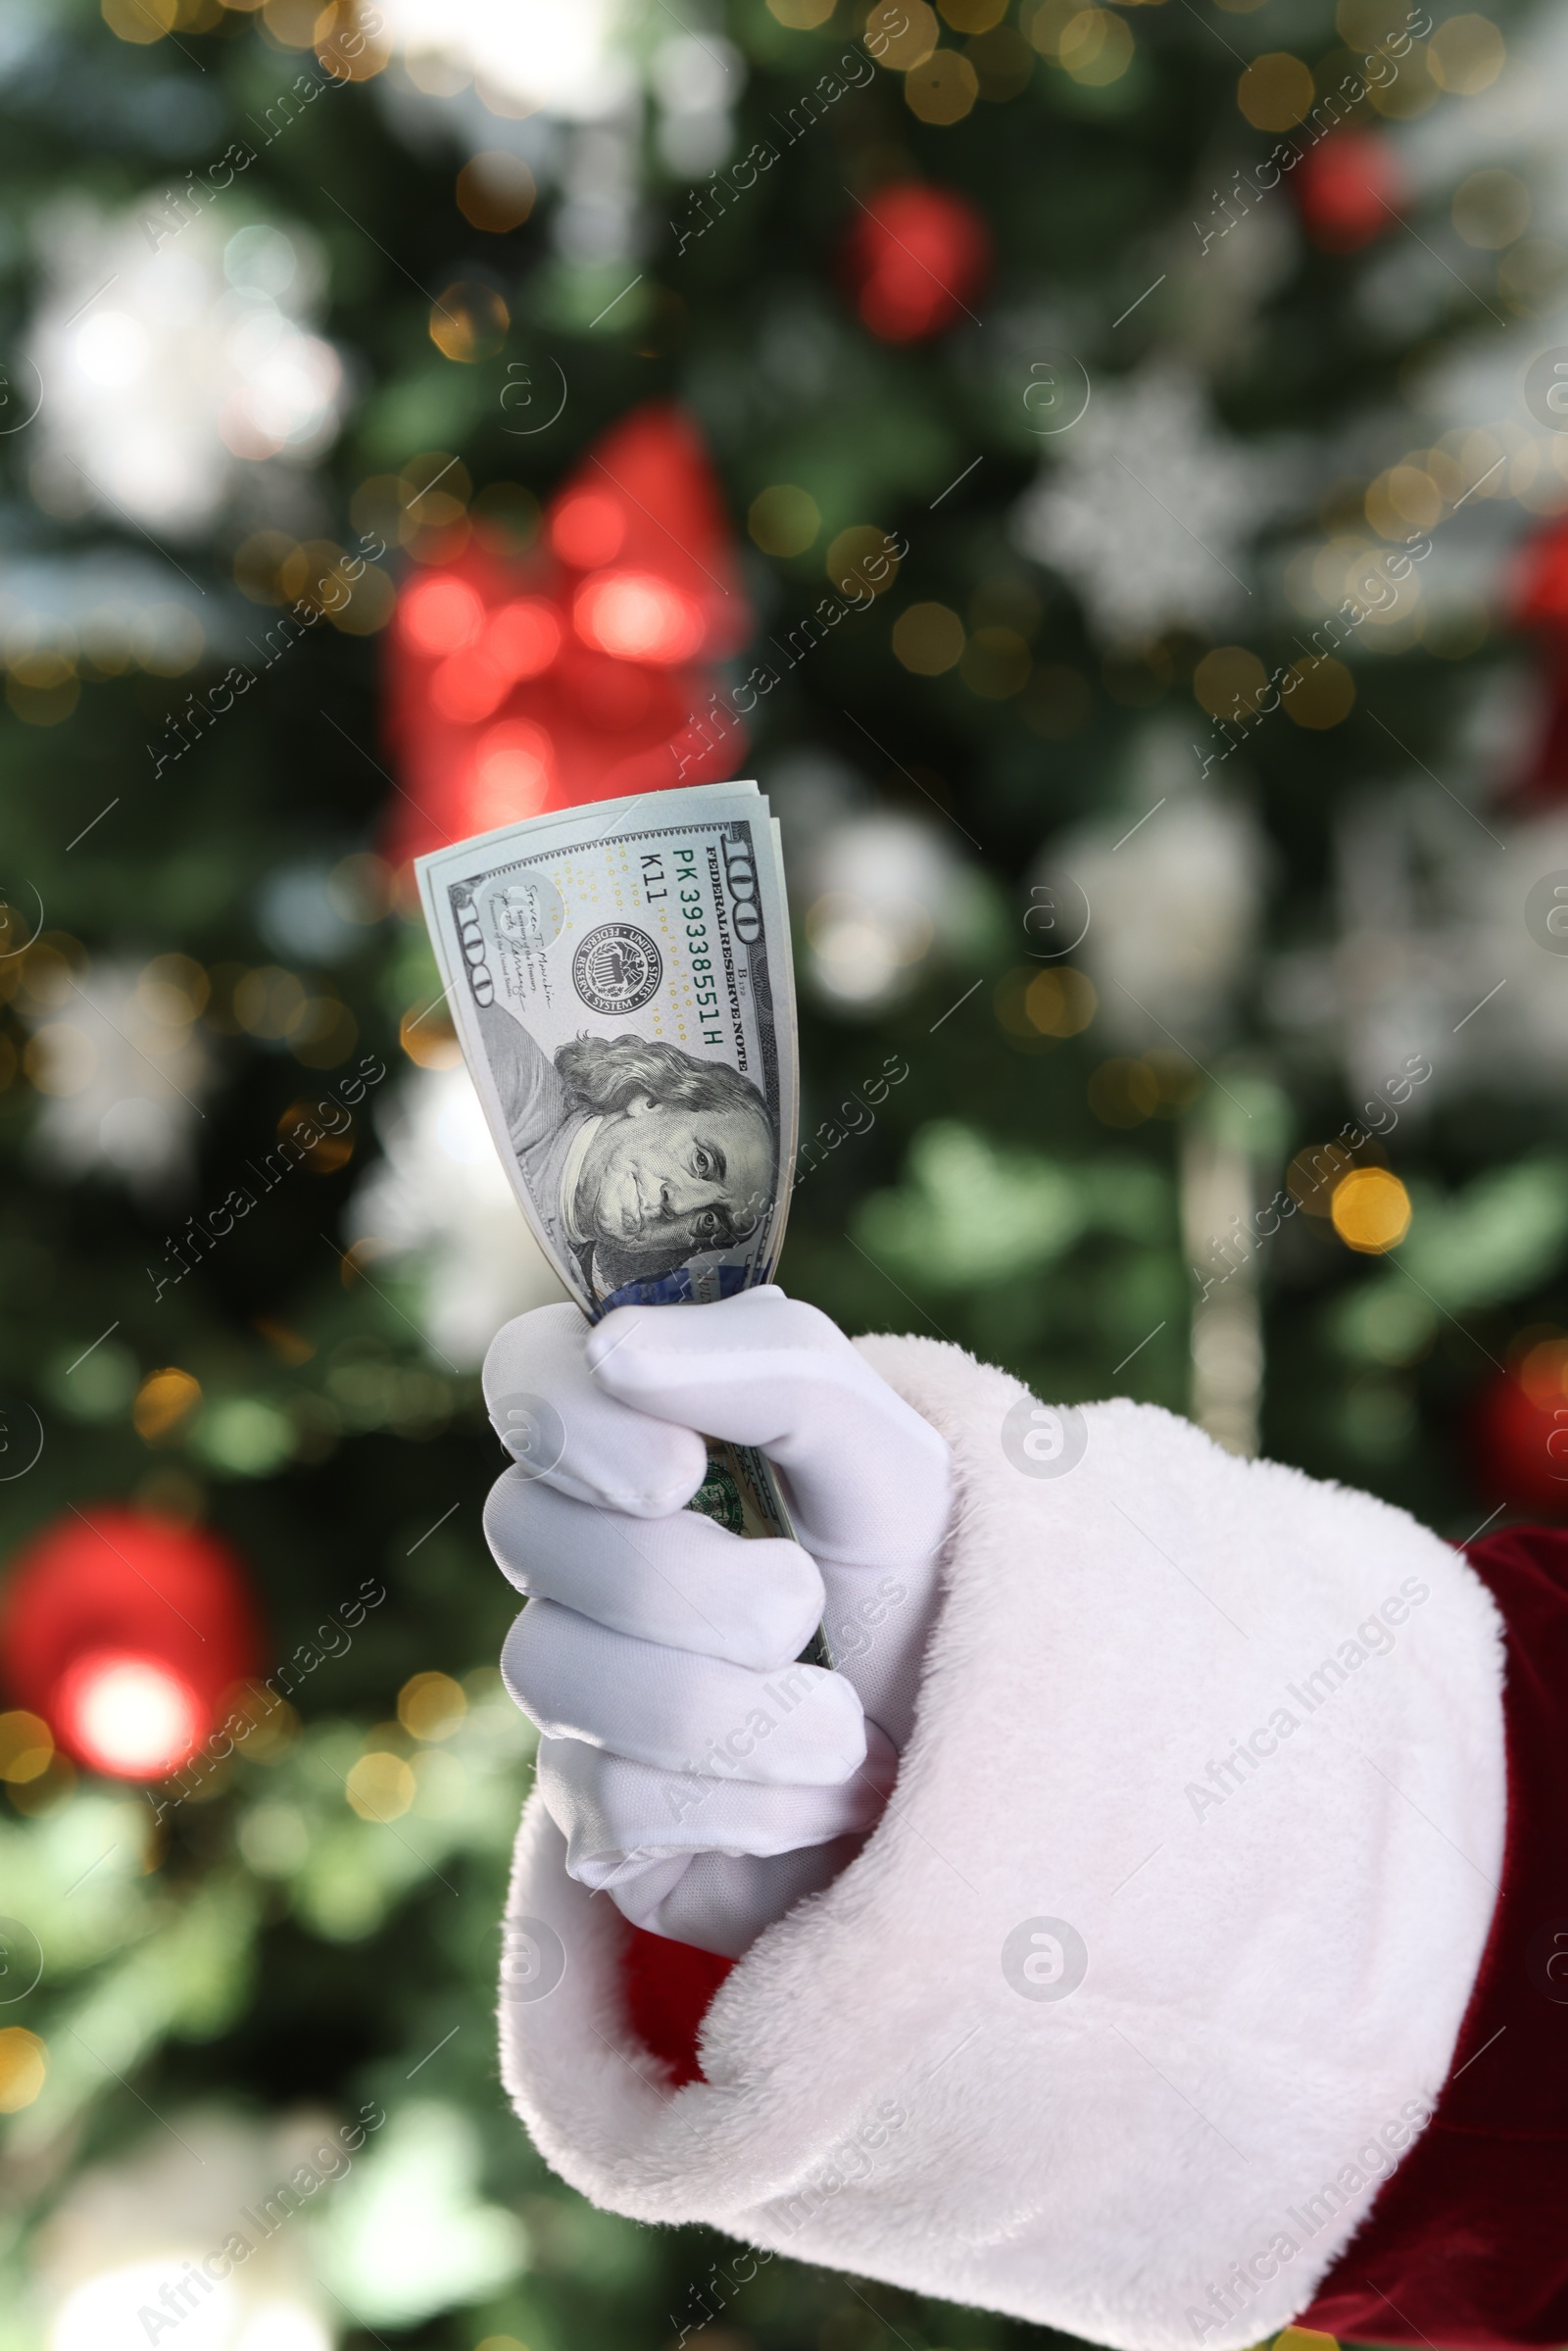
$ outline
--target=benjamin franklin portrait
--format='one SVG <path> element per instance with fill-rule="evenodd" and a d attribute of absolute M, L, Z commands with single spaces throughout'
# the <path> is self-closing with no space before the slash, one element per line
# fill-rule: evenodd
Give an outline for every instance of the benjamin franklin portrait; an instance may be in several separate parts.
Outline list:
<path fill-rule="evenodd" d="M 502 1100 L 512 1143 L 537 1212 L 564 1261 L 575 1260 L 592 1295 L 602 1298 L 630 1281 L 658 1279 L 702 1253 L 750 1240 L 771 1209 L 778 1151 L 766 1103 L 757 1085 L 725 1063 L 698 1058 L 674 1045 L 630 1034 L 608 1039 L 587 1035 L 565 1042 L 551 1058 L 509 1012 L 494 1004 L 478 1011 L 488 1059 Z"/>

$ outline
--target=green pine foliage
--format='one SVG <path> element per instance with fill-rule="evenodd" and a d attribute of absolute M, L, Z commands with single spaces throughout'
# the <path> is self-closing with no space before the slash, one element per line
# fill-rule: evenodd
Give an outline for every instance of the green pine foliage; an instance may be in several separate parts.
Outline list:
<path fill-rule="evenodd" d="M 387 2134 L 317 2216 L 324 2274 L 374 2304 L 342 2339 L 466 2351 L 492 2337 L 539 2351 L 999 2351 L 1058 2337 L 781 2260 L 737 2282 L 727 2241 L 600 2216 L 546 2173 L 505 2106 L 491 2028 L 505 1870 L 532 1746 L 494 1671 L 514 1599 L 485 1555 L 479 1513 L 501 1462 L 472 1374 L 426 1344 L 418 1263 L 345 1255 L 344 1208 L 378 1149 L 374 1114 L 411 1067 L 399 1027 L 436 993 L 411 899 L 371 863 L 390 810 L 377 629 L 315 627 L 175 759 L 170 729 L 271 625 L 286 550 L 391 537 L 378 577 L 404 575 L 398 513 L 455 456 L 450 508 L 507 516 L 518 539 L 593 439 L 639 401 L 671 395 L 702 421 L 736 523 L 762 648 L 824 592 L 826 549 L 860 525 L 906 543 L 897 579 L 785 677 L 754 721 L 756 772 L 828 757 L 858 771 L 870 806 L 934 827 L 965 905 L 904 996 L 860 1013 L 802 986 L 807 1131 L 828 1139 L 795 1203 L 783 1278 L 853 1330 L 912 1328 L 956 1341 L 1064 1400 L 1124 1392 L 1183 1410 L 1195 1288 L 1181 1225 L 1181 1138 L 1229 1117 L 1268 1197 L 1292 1156 L 1352 1116 L 1323 1020 L 1286 1034 L 1257 976 L 1271 952 L 1333 944 L 1335 825 L 1390 772 L 1385 727 L 1437 770 L 1508 646 L 1419 633 L 1346 657 L 1361 693 L 1333 727 L 1273 717 L 1230 768 L 1273 848 L 1261 951 L 1227 1026 L 1130 1054 L 1079 980 L 1042 994 L 1029 889 L 1043 843 L 1083 820 L 1139 812 L 1128 780 L 1151 722 L 1208 741 L 1193 678 L 1218 633 L 1194 623 L 1110 649 L 1067 580 L 1021 552 L 1013 513 L 1041 467 L 1037 362 L 1069 350 L 1101 393 L 1165 352 L 1197 370 L 1221 429 L 1278 468 L 1254 596 L 1233 627 L 1265 673 L 1295 661 L 1309 626 L 1277 587 L 1286 555 L 1357 527 L 1368 481 L 1423 439 L 1416 380 L 1489 308 L 1528 321 L 1535 297 L 1480 251 L 1409 326 L 1368 312 L 1370 259 L 1307 245 L 1283 185 L 1235 229 L 1274 257 L 1251 275 L 1202 245 L 1215 198 L 1276 142 L 1237 102 L 1250 60 L 1296 57 L 1328 91 L 1401 16 L 1303 0 L 1091 10 L 949 0 L 938 32 L 979 90 L 957 121 L 921 120 L 901 73 L 880 66 L 789 141 L 776 128 L 865 29 L 863 7 L 718 0 L 691 24 L 745 60 L 733 153 L 774 139 L 778 162 L 688 240 L 694 190 L 643 134 L 641 270 L 564 258 L 549 174 L 527 222 L 487 234 L 455 200 L 473 126 L 419 103 L 396 63 L 260 135 L 312 55 L 284 0 L 258 14 L 186 0 L 166 38 L 131 26 L 137 0 L 31 0 L 0 74 L 3 530 L 18 582 L 128 555 L 163 571 L 203 638 L 188 659 L 75 646 L 52 668 L 7 604 L 0 1124 L 10 1204 L 0 1245 L 0 1372 L 9 1443 L 38 1415 L 41 1456 L 0 1488 L 0 1558 L 75 1503 L 131 1497 L 220 1530 L 246 1558 L 281 1662 L 369 1577 L 388 1596 L 302 1680 L 293 1716 L 158 1824 L 137 1792 L 51 1768 L 0 1799 L 0 1904 L 38 1938 L 42 1977 L 0 2017 L 48 2043 L 46 2089 L 0 2126 L 13 2217 L 0 2221 L 0 2346 L 41 2351 L 35 2267 L 47 2216 L 88 2166 L 125 2161 L 188 2116 L 383 2106 Z M 26 337 L 60 207 L 144 208 L 247 139 L 259 150 L 214 217 L 303 227 L 322 255 L 322 329 L 351 360 L 345 422 L 279 526 L 236 508 L 164 549 L 120 515 L 75 506 L 39 467 Z M 1518 1329 L 1568 1325 L 1568 1133 L 1558 1090 L 1476 1103 L 1447 1088 L 1386 1151 L 1415 1207 L 1405 1252 L 1356 1256 L 1322 1218 L 1298 1217 L 1264 1266 L 1267 1451 L 1384 1492 L 1460 1535 L 1490 1506 L 1455 1434 Z M 41 1023 L 70 1021 L 78 982 L 119 967 L 186 996 L 185 1025 L 209 1065 L 185 1188 L 141 1195 L 103 1161 L 66 1174 L 39 1155 Z M 836 259 L 858 201 L 903 176 L 961 191 L 991 225 L 996 272 L 954 333 L 893 348 L 858 323 Z M 180 1280 L 179 1240 L 364 1060 L 382 1069 L 345 1128 L 317 1142 Z M 461 2254 L 426 2292 L 374 2302 L 374 2228 L 417 2182 Z M 284 872 L 334 877 L 318 954 L 279 947 L 267 885 Z M 779 484 L 805 490 L 818 525 L 800 553 L 770 556 L 746 531 L 755 501 Z M 920 603 L 958 616 L 965 655 L 930 675 L 899 659 L 894 623 Z M 451 1676 L 466 1711 L 439 1740 L 398 1721 L 399 1692 L 421 1672 Z M 551 360 L 570 389 L 555 422 L 520 434 L 515 391 Z M 467 357 L 432 340 L 432 302 L 460 284 L 475 326 Z M 845 1110 L 890 1054 L 908 1069 L 867 1122 Z M 418 1792 L 385 1825 L 349 1798 L 368 1757 L 372 1794 Z M 673 34 L 672 12 L 639 12 L 628 38 L 644 62 Z M 1458 114 L 1468 99 L 1438 89 L 1419 44 L 1405 84 Z M 1415 201 L 1414 224 L 1446 237 L 1447 184 Z"/>

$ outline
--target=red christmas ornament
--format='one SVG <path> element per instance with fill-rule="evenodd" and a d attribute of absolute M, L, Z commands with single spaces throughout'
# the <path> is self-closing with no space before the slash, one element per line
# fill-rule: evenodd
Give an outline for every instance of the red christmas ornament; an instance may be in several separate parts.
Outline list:
<path fill-rule="evenodd" d="M 1568 636 L 1568 521 L 1557 521 L 1543 528 L 1526 541 L 1515 557 L 1509 599 L 1512 620 L 1518 628 L 1541 628 Z"/>
<path fill-rule="evenodd" d="M 1509 619 L 1516 628 L 1536 634 L 1541 656 L 1544 710 L 1526 761 L 1505 794 L 1510 807 L 1526 812 L 1559 805 L 1568 797 L 1568 521 L 1544 525 L 1516 552 L 1506 597 Z"/>
<path fill-rule="evenodd" d="M 923 340 L 953 325 L 980 293 L 992 272 L 992 243 L 986 220 L 973 205 L 954 192 L 916 182 L 900 182 L 880 188 L 866 208 L 858 212 L 844 241 L 840 258 L 844 278 L 862 323 L 881 340 L 897 344 Z"/>
<path fill-rule="evenodd" d="M 111 1504 L 60 1518 L 22 1548 L 0 1592 L 0 1671 L 15 1701 L 48 1721 L 59 1746 L 94 1771 L 131 1780 L 158 1779 L 188 1760 L 214 1726 L 226 1691 L 258 1670 L 261 1634 L 242 1566 L 235 1552 L 214 1536 Z"/>
<path fill-rule="evenodd" d="M 1474 1422 L 1475 1445 L 1485 1489 L 1501 1502 L 1539 1516 L 1568 1521 L 1568 1343 L 1550 1340 L 1531 1349 L 1518 1366 L 1491 1384 L 1481 1396 Z"/>
<path fill-rule="evenodd" d="M 1407 178 L 1397 151 L 1384 134 L 1366 129 L 1345 129 L 1308 151 L 1296 168 L 1293 183 L 1300 217 L 1311 240 L 1326 252 L 1345 253 L 1357 250 L 1395 225 L 1408 193 Z"/>
<path fill-rule="evenodd" d="M 718 698 L 716 664 L 739 650 L 752 630 L 726 512 L 696 428 L 678 410 L 661 403 L 633 412 L 594 449 L 550 504 L 539 548 L 511 562 L 471 548 L 452 563 L 420 569 L 404 586 L 388 646 L 388 728 L 402 782 L 389 852 L 397 860 L 552 808 L 732 776 L 746 752 L 746 733 L 731 705 Z"/>

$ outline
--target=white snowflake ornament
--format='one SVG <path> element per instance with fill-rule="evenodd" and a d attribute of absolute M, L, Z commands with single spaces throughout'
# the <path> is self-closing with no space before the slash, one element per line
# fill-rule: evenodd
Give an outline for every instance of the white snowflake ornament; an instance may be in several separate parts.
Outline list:
<path fill-rule="evenodd" d="M 1185 369 L 1158 362 L 1137 375 L 1095 391 L 1079 422 L 1053 442 L 1052 468 L 1013 511 L 1014 540 L 1024 552 L 1060 572 L 1078 592 L 1101 638 L 1112 644 L 1145 641 L 1175 625 L 1207 632 L 1252 607 L 1247 551 L 1259 526 L 1289 496 L 1285 463 L 1278 455 L 1247 448 L 1214 426 L 1200 385 Z"/>
<path fill-rule="evenodd" d="M 25 356 L 41 383 L 33 491 L 56 514 L 97 513 L 184 538 L 200 534 L 229 502 L 249 466 L 264 460 L 310 461 L 330 445 L 346 395 L 343 367 L 333 347 L 309 328 L 321 278 L 313 243 L 305 233 L 250 219 L 237 194 L 197 215 L 163 190 L 111 217 L 82 204 L 60 208 L 44 219 L 39 234 L 50 283 L 26 337 Z"/>
<path fill-rule="evenodd" d="M 27 1072 L 42 1099 L 31 1136 L 32 1151 L 45 1164 L 68 1176 L 108 1175 L 145 1197 L 156 1197 L 190 1175 L 202 1102 L 213 1072 L 212 1055 L 194 1026 L 202 998 L 181 985 L 186 959 L 161 956 L 143 970 L 128 962 L 105 962 L 74 976 L 62 962 L 38 997 L 21 999 L 19 1006 L 32 1030 L 26 1056 Z"/>

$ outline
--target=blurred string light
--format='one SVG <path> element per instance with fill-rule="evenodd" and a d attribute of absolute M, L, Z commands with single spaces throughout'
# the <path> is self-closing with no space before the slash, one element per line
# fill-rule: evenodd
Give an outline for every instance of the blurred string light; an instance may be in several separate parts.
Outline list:
<path fill-rule="evenodd" d="M 47 2078 L 48 2064 L 47 2044 L 41 2036 L 23 2027 L 10 2026 L 0 2029 L 0 2114 L 14 2114 L 31 2105 L 41 2093 Z"/>
<path fill-rule="evenodd" d="M 862 35 L 868 51 L 885 72 L 902 79 L 906 106 L 918 120 L 934 127 L 947 127 L 968 119 L 978 101 L 1004 103 L 1029 85 L 1038 53 L 1084 80 L 1109 81 L 1124 72 L 1132 54 L 1131 36 L 1109 13 L 1080 5 L 1080 0 L 1024 0 L 1018 31 L 1005 23 L 1005 0 L 942 0 L 941 15 L 924 0 L 879 0 L 866 18 Z M 833 13 L 823 0 L 767 0 L 772 15 L 793 29 L 815 29 Z M 1108 42 L 1112 55 L 1097 75 L 1093 56 Z"/>
<path fill-rule="evenodd" d="M 179 225 L 156 189 L 124 212 L 106 217 L 84 204 L 56 207 L 39 224 L 48 287 L 25 335 L 24 354 L 49 388 L 36 424 L 42 445 L 30 475 L 33 494 L 51 512 L 66 518 L 94 511 L 186 537 L 204 530 L 241 489 L 248 466 L 267 461 L 308 464 L 333 441 L 346 396 L 344 368 L 334 348 L 309 327 L 323 286 L 317 247 L 304 231 L 251 220 L 224 199 Z M 150 243 L 147 221 L 166 224 Z"/>
<path fill-rule="evenodd" d="M 79 699 L 81 683 L 140 670 L 171 678 L 192 669 L 201 658 L 208 638 L 194 597 L 153 560 L 109 545 L 73 558 L 17 557 L 9 563 L 0 596 L 0 662 L 6 670 L 6 696 L 13 712 L 30 724 L 54 724 L 69 716 Z"/>
<path fill-rule="evenodd" d="M 502 150 L 484 149 L 472 155 L 458 173 L 455 192 L 459 208 L 471 226 L 491 234 L 505 234 L 516 228 L 530 218 L 538 192 L 534 174 L 524 161 Z"/>
<path fill-rule="evenodd" d="M 506 235 L 531 218 L 540 183 L 553 179 L 559 193 L 548 229 L 557 254 L 582 281 L 584 324 L 626 287 L 609 280 L 638 249 L 642 204 L 640 150 L 648 99 L 653 102 L 655 145 L 667 171 L 695 178 L 721 166 L 734 145 L 734 111 L 746 84 L 743 53 L 715 30 L 695 31 L 669 11 L 666 38 L 643 41 L 625 0 L 587 0 L 568 8 L 554 0 L 481 0 L 459 12 L 435 0 L 386 0 L 382 35 L 402 61 L 382 91 L 396 114 L 414 105 L 441 110 L 453 134 L 472 149 L 457 176 L 456 201 L 469 224 L 489 234 Z M 486 305 L 471 286 L 443 291 L 431 317 L 431 335 L 450 358 L 473 358 L 484 343 Z M 648 297 L 635 293 L 618 308 L 612 331 L 634 331 L 647 321 Z"/>
<path fill-rule="evenodd" d="M 179 1675 L 158 1659 L 112 1651 L 92 1651 L 75 1662 L 61 1680 L 54 1703 L 61 1734 L 83 1764 L 108 1775 L 149 1781 L 163 1777 L 187 1761 L 198 1745 L 207 1723 L 197 1694 Z"/>
<path fill-rule="evenodd" d="M 1284 554 L 1283 585 L 1287 601 L 1300 614 L 1317 619 L 1338 611 L 1348 598 L 1363 613 L 1354 634 L 1357 653 L 1389 654 L 1420 642 L 1441 659 L 1463 659 L 1485 639 L 1498 589 L 1498 527 L 1514 535 L 1505 514 L 1510 504 L 1546 517 L 1568 513 L 1568 435 L 1530 431 L 1514 417 L 1502 417 L 1484 427 L 1469 423 L 1405 452 L 1367 480 L 1347 479 L 1333 486 L 1321 510 L 1326 535 L 1298 543 Z M 1427 542 L 1432 553 L 1405 568 L 1393 559 Z"/>
<path fill-rule="evenodd" d="M 346 635 L 372 635 L 390 619 L 395 598 L 391 580 L 375 560 L 374 542 L 379 537 L 381 554 L 386 552 L 387 536 L 369 528 L 352 555 L 333 541 L 319 538 L 298 543 L 291 533 L 269 527 L 247 535 L 235 552 L 232 566 L 235 583 L 252 603 L 309 609 Z M 253 656 L 258 653 L 253 632 L 244 631 L 243 641 Z"/>
<path fill-rule="evenodd" d="M 1130 25 L 1112 10 L 1079 6 L 1079 0 L 1026 0 L 1019 17 L 1022 31 L 1034 48 L 1072 79 L 1088 87 L 1104 87 L 1121 78 L 1133 62 L 1136 42 Z"/>
<path fill-rule="evenodd" d="M 1361 1253 L 1381 1254 L 1400 1244 L 1410 1229 L 1413 1214 L 1410 1199 L 1403 1183 L 1388 1169 L 1373 1166 L 1356 1168 L 1342 1176 L 1333 1189 L 1330 1214 L 1335 1232 L 1350 1248 Z"/>
<path fill-rule="evenodd" d="M 179 2114 L 166 2130 L 178 2137 L 168 2155 L 148 2141 L 78 2173 L 66 2186 L 39 2253 L 36 2281 L 47 2314 L 46 2351 L 147 2351 L 148 2342 L 175 2341 L 199 2351 L 332 2351 L 338 2336 L 327 2294 L 317 2281 L 314 2241 L 344 2182 L 322 2169 L 318 2149 L 333 2148 L 347 2178 L 333 2119 L 318 2111 L 287 2114 L 263 2127 L 233 2112 Z M 285 2227 L 275 2217 L 290 2206 L 274 2201 L 270 2234 L 264 2207 L 304 2162 L 321 2178 L 320 2212 Z M 243 2261 L 212 2261 L 238 2238 L 250 2249 Z"/>
<path fill-rule="evenodd" d="M 623 0 L 575 0 L 567 7 L 555 0 L 470 0 L 460 10 L 445 0 L 377 0 L 385 36 L 411 62 L 439 58 L 474 82 L 479 97 L 499 115 L 526 116 L 541 111 L 575 121 L 594 120 L 623 105 L 636 83 L 624 41 L 629 20 Z"/>

